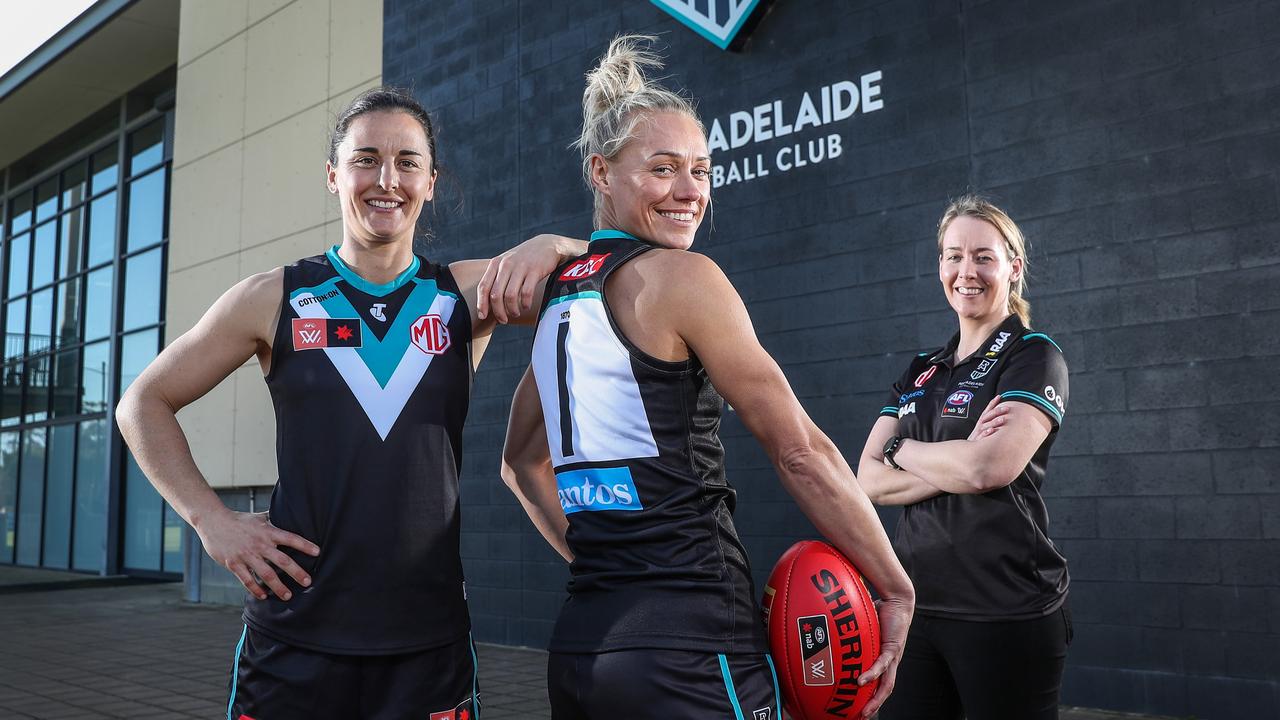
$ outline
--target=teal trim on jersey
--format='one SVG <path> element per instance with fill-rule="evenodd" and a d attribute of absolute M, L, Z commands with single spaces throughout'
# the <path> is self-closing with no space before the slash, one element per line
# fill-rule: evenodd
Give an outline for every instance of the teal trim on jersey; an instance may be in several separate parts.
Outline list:
<path fill-rule="evenodd" d="M 1053 404 L 1038 395 L 1028 392 L 1014 390 L 1016 391 L 1007 391 L 1001 394 L 1002 400 L 1006 398 L 1023 398 L 1033 400 L 1049 412 L 1051 416 L 1055 418 L 1060 425 L 1063 416 Z"/>
<path fill-rule="evenodd" d="M 371 295 L 382 297 L 400 288 L 411 278 L 415 276 L 421 265 L 420 260 L 416 254 L 407 268 L 389 283 L 379 285 L 366 280 L 353 271 L 341 258 L 338 253 L 339 246 L 335 245 L 326 252 L 326 256 L 340 276 L 358 290 Z"/>
<path fill-rule="evenodd" d="M 891 414 L 895 416 L 897 415 L 899 408 L 892 406 L 884 406 L 879 414 Z"/>
<path fill-rule="evenodd" d="M 1032 338 L 1043 338 L 1051 344 L 1061 352 L 1063 351 L 1054 340 L 1044 333 L 1031 333 L 1026 335 L 1022 336 L 1021 340 L 1025 341 Z"/>
<path fill-rule="evenodd" d="M 230 697 L 227 708 L 227 720 L 232 720 L 231 716 L 237 691 L 239 662 L 247 635 L 247 623 L 243 629 L 241 637 L 237 645 L 235 655 L 231 680 L 231 684 Z"/>
<path fill-rule="evenodd" d="M 559 500 L 566 515 L 582 511 L 640 511 L 644 510 L 629 467 L 624 466 L 589 468 L 556 473 Z"/>
<path fill-rule="evenodd" d="M 362 347 L 354 348 L 381 387 L 385 388 L 405 354 L 411 342 L 410 328 L 417 319 L 428 312 L 437 295 L 441 294 L 434 279 L 424 279 L 414 277 L 409 278 L 415 285 L 382 340 L 378 340 L 367 324 L 351 303 L 340 291 L 319 302 L 331 318 L 356 318 L 362 325 Z M 296 289 L 290 296 L 291 301 L 304 292 L 317 297 L 336 291 L 336 283 L 347 278 L 334 277 L 314 287 Z M 445 292 L 456 299 L 458 296 Z"/>
<path fill-rule="evenodd" d="M 473 636 L 469 631 L 468 637 L 473 665 L 473 679 L 472 702 L 472 710 L 474 714 L 474 720 L 480 720 L 480 708 L 478 698 L 478 661 Z"/>
<path fill-rule="evenodd" d="M 765 653 L 765 658 L 769 666 L 773 683 L 775 694 L 775 708 L 777 711 L 777 719 L 781 720 L 782 712 L 782 700 L 780 692 L 780 688 L 774 663 L 769 653 Z"/>
<path fill-rule="evenodd" d="M 582 299 L 591 299 L 602 300 L 601 292 L 595 291 L 584 291 L 578 293 L 562 296 L 551 299 L 543 310 L 540 319 L 552 306 L 573 300 Z"/>
<path fill-rule="evenodd" d="M 640 240 L 632 235 L 623 231 L 611 229 L 603 229 L 592 232 L 590 237 L 590 241 L 609 239 L 626 239 L 636 241 Z"/>
<path fill-rule="evenodd" d="M 932 353 L 928 351 L 917 353 L 917 357 L 923 357 L 931 355 Z"/>
<path fill-rule="evenodd" d="M 717 654 L 723 678 L 727 693 L 731 702 L 736 720 L 745 720 L 736 694 L 736 690 L 729 669 L 726 656 L 723 654 Z"/>

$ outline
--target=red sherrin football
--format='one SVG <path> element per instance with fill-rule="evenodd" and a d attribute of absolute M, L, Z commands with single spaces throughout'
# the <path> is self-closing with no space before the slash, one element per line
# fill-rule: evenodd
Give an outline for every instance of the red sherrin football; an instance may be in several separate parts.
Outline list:
<path fill-rule="evenodd" d="M 877 689 L 878 679 L 861 687 L 856 683 L 862 672 L 872 666 L 880 653 L 880 627 L 874 604 L 860 573 L 837 549 L 822 541 L 800 541 L 785 552 L 774 567 L 765 589 L 762 604 L 771 649 L 787 711 L 793 720 L 832 720 L 857 718 Z"/>

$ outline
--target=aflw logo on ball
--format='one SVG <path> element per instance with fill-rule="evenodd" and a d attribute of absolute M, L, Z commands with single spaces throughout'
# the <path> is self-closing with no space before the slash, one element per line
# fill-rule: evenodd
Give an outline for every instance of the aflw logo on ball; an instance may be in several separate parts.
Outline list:
<path fill-rule="evenodd" d="M 451 343 L 450 335 L 447 326 L 438 314 L 432 314 L 419 317 L 410 328 L 411 342 L 426 354 L 439 355 L 446 351 Z"/>
<path fill-rule="evenodd" d="M 578 280 L 596 274 L 601 268 L 604 261 L 611 253 L 599 255 L 593 255 L 586 259 L 578 261 L 567 268 L 558 278 L 563 281 Z"/>

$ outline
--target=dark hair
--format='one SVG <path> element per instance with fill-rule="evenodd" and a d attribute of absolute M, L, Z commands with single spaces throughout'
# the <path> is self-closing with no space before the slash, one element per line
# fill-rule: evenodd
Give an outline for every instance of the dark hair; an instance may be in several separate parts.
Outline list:
<path fill-rule="evenodd" d="M 433 124 L 428 113 L 407 89 L 389 86 L 383 86 L 364 91 L 355 97 L 338 116 L 330 139 L 328 159 L 331 164 L 337 164 L 337 149 L 346 136 L 351 122 L 359 116 L 373 112 L 403 112 L 419 122 L 424 131 L 430 153 L 431 167 L 433 171 L 437 168 L 438 162 Z"/>

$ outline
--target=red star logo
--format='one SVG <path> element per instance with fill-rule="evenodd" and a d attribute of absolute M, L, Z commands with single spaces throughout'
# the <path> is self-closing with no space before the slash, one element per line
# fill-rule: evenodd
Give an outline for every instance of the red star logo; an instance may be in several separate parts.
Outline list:
<path fill-rule="evenodd" d="M 336 336 L 341 340 L 349 340 L 352 336 L 352 330 L 346 325 L 340 325 L 336 331 Z"/>
<path fill-rule="evenodd" d="M 458 720 L 469 720 L 470 716 L 469 710 L 464 709 L 458 710 L 457 716 Z"/>
<path fill-rule="evenodd" d="M 802 628 L 804 632 L 810 632 L 812 629 L 812 625 L 808 623 L 804 623 L 806 624 L 803 624 Z"/>

